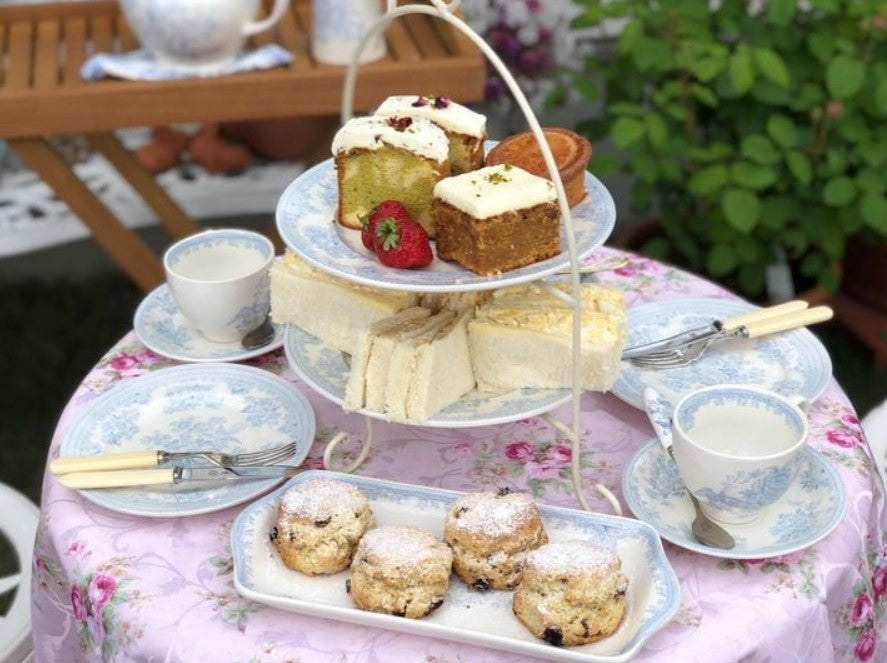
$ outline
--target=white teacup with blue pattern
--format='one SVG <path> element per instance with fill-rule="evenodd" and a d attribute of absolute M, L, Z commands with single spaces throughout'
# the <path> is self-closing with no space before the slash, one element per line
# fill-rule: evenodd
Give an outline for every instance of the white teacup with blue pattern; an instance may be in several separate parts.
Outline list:
<path fill-rule="evenodd" d="M 800 398 L 788 398 L 768 390 L 748 385 L 728 384 L 707 387 L 691 392 L 676 405 L 673 416 L 673 453 L 680 473 L 688 489 L 697 498 L 706 514 L 718 521 L 729 524 L 750 523 L 765 509 L 779 500 L 795 478 L 800 465 L 799 460 L 807 439 L 808 425 Z"/>
<path fill-rule="evenodd" d="M 238 341 L 262 323 L 270 310 L 269 270 L 274 258 L 274 246 L 268 238 L 258 233 L 240 229 L 213 229 L 194 234 L 175 243 L 164 254 L 164 266 L 168 285 L 179 309 L 192 328 L 211 341 L 224 343 Z"/>

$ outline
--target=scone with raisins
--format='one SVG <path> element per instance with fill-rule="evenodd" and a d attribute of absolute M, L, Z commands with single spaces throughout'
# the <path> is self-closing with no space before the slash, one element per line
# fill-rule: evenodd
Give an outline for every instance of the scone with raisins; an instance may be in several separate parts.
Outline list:
<path fill-rule="evenodd" d="M 368 611 L 412 618 L 422 618 L 442 606 L 448 588 L 452 565 L 452 552 L 446 544 L 428 531 L 408 526 L 384 526 L 367 532 L 359 543 L 351 566 L 352 574 L 345 586 L 356 606 Z"/>
<path fill-rule="evenodd" d="M 272 539 L 283 561 L 287 567 L 312 575 L 337 573 L 347 568 L 350 564 L 359 541 L 369 527 L 374 526 L 375 522 L 368 500 L 360 489 L 348 483 L 324 477 L 319 477 L 297 484 L 283 493 L 279 501 L 276 525 L 272 531 Z"/>
<path fill-rule="evenodd" d="M 547 542 L 548 538 L 537 506 L 530 495 L 503 489 L 497 492 L 469 493 L 456 500 L 448 510 L 443 538 L 452 547 L 454 555 L 454 570 L 461 579 L 473 589 L 512 589 L 520 580 L 525 553 Z"/>
<path fill-rule="evenodd" d="M 574 646 L 594 642 L 615 632 L 624 617 L 628 582 L 621 569 L 621 561 L 615 551 L 584 541 L 566 541 L 546 544 L 526 555 L 522 579 L 513 594 L 513 611 L 520 621 L 536 636 L 556 646 Z"/>

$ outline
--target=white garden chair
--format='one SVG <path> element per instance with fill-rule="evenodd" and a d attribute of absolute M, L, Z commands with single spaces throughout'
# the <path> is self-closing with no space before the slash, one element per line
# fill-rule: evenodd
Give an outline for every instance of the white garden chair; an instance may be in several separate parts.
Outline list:
<path fill-rule="evenodd" d="M 38 523 L 39 510 L 27 497 L 0 483 L 0 536 L 10 542 L 18 560 L 19 572 L 12 575 L 0 578 L 0 595 L 15 591 L 15 597 L 6 614 L 0 616 L 0 663 L 22 663 L 32 660 L 33 647 L 31 637 L 31 603 L 30 599 L 33 545 Z"/>

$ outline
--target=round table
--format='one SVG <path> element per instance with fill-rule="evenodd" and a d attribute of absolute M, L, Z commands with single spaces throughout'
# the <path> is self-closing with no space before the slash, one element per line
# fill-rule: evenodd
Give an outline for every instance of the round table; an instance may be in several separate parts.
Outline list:
<path fill-rule="evenodd" d="M 87 501 L 47 474 L 44 480 L 40 524 L 35 546 L 33 584 L 33 629 L 37 661 L 398 661 L 499 661 L 537 660 L 483 647 L 330 620 L 279 610 L 245 599 L 234 589 L 229 532 L 243 505 L 208 514 L 176 518 L 148 518 L 119 514 Z M 722 559 L 695 553 L 665 542 L 665 551 L 681 583 L 681 605 L 672 621 L 652 636 L 635 661 L 806 661 L 875 661 L 887 658 L 887 503 L 853 406 L 834 379 L 809 409 L 810 443 L 836 470 L 847 491 L 846 511 L 838 527 L 822 541 L 796 553 L 768 559 Z M 570 443 L 543 419 L 536 417 L 502 425 L 452 430 L 375 422 L 373 449 L 357 474 L 412 484 L 468 491 L 505 486 L 531 491 L 541 503 L 577 508 L 570 477 Z M 589 486 L 596 480 L 616 494 L 629 518 L 620 487 L 623 468 L 635 451 L 653 437 L 645 414 L 610 394 L 588 392 L 581 397 L 582 425 L 585 432 L 582 472 Z M 175 363 L 149 352 L 131 332 L 119 341 L 82 381 L 60 418 L 48 456 L 55 458 L 66 432 L 94 398 L 118 384 Z M 626 265 L 596 278 L 624 290 L 627 306 L 684 297 L 736 297 L 718 286 L 680 270 L 629 253 Z M 294 383 L 309 400 L 316 414 L 317 434 L 305 466 L 321 468 L 324 444 L 340 431 L 363 435 L 364 418 L 349 414 L 301 384 L 280 350 L 246 362 L 273 372 Z M 594 509 L 610 514 L 610 505 L 590 490 L 587 497 Z M 621 254 L 603 247 L 588 262 Z M 552 414 L 569 422 L 569 403 Z"/>

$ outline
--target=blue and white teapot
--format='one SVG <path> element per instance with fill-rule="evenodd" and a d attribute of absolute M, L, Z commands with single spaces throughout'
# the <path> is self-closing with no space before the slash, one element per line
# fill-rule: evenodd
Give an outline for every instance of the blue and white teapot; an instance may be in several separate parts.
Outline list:
<path fill-rule="evenodd" d="M 238 55 L 247 37 L 271 28 L 288 9 L 289 0 L 275 0 L 270 14 L 262 21 L 255 20 L 259 7 L 259 0 L 119 0 L 123 13 L 142 45 L 159 63 L 172 66 L 204 67 L 211 68 L 226 64 Z"/>

